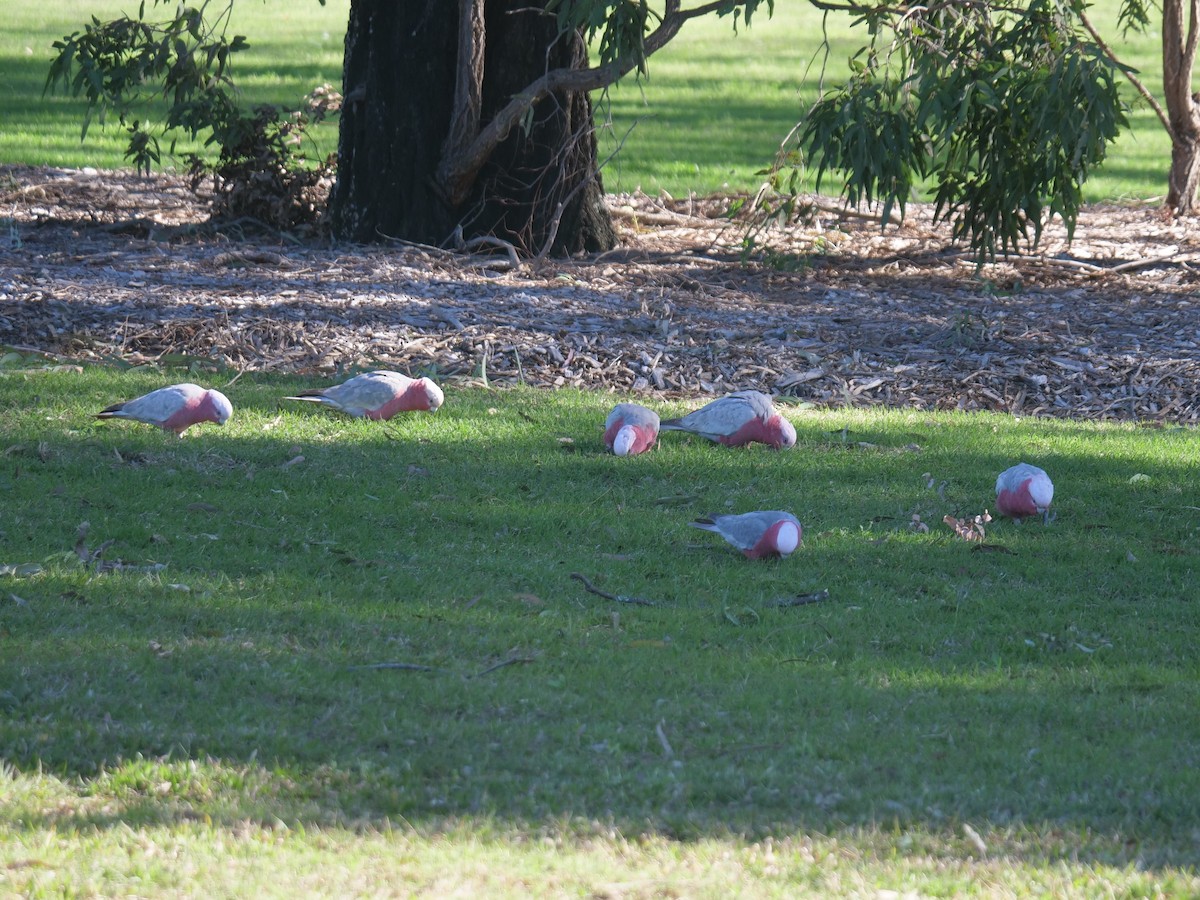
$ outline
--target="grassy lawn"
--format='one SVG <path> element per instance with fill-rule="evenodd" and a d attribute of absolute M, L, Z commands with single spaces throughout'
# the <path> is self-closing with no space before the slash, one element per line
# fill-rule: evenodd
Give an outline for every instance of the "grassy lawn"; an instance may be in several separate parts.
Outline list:
<path fill-rule="evenodd" d="M 800 436 L 795 451 L 728 450 L 672 434 L 647 455 L 623 460 L 602 453 L 600 427 L 613 396 L 449 384 L 443 409 L 382 424 L 344 420 L 279 398 L 317 383 L 275 375 L 134 369 L 59 367 L 0 352 L 0 896 L 916 896 L 1195 896 L 1200 894 L 1200 688 L 1195 591 L 1200 544 L 1195 430 L 906 411 L 789 410 Z M 601 110 L 607 148 L 634 129 L 605 177 L 609 190 L 747 191 L 813 93 L 802 84 L 820 24 L 804 3 L 788 3 L 734 38 L 727 20 L 695 23 L 652 64 L 649 83 L 619 85 Z M 133 4 L 54 1 L 8 8 L 0 26 L 0 163 L 121 167 L 122 135 L 112 123 L 79 143 L 82 104 L 41 93 L 54 39 Z M 236 65 L 248 102 L 291 102 L 321 82 L 339 83 L 346 1 L 238 5 L 236 28 L 255 45 Z M 181 379 L 222 387 L 238 410 L 227 427 L 199 426 L 180 440 L 140 425 L 91 419 L 102 406 Z M 992 522 L 984 548 L 959 541 L 940 520 L 992 506 L 995 474 L 1019 459 L 1045 466 L 1057 481 L 1055 524 Z M 754 564 L 686 523 L 698 514 L 788 508 L 805 524 L 805 546 L 787 560 Z M 1149 198 L 1163 193 L 1168 144 L 1144 109 L 1088 192 L 1091 200 Z M 1133 62 L 1156 72 L 1155 36 L 1127 44 Z M 576 572 L 611 594 L 648 599 L 653 605 L 618 604 L 586 591 Z M 835 78 L 853 43 L 840 31 L 829 66 Z M 1094 20 L 1111 24 L 1116 0 L 1104 0 Z M 787 604 L 825 590 L 823 603 Z M 334 126 L 317 136 L 332 151 Z"/>
<path fill-rule="evenodd" d="M 52 0 L 7 10 L 0 24 L 0 133 L 0 162 L 105 169 L 131 167 L 124 157 L 127 136 L 114 119 L 103 128 L 93 122 L 84 143 L 79 140 L 87 104 L 62 92 L 43 94 L 55 40 L 84 29 L 93 15 L 103 21 L 127 14 L 136 18 L 138 3 L 113 0 L 79 3 L 74 0 Z M 340 88 L 343 43 L 349 7 L 347 0 L 332 0 L 324 7 L 315 0 L 294 3 L 237 2 L 230 32 L 248 36 L 252 47 L 234 56 L 234 79 L 244 92 L 246 105 L 269 103 L 293 106 L 316 86 L 328 82 Z M 326 122 L 316 129 L 320 157 L 336 150 L 336 123 Z M 201 145 L 180 141 L 176 165 L 183 170 L 182 154 L 203 151 Z M 167 19 L 167 9 L 157 11 L 147 2 L 147 20 Z M 168 167 L 167 142 L 163 141 L 163 164 Z"/>
<path fill-rule="evenodd" d="M 224 388 L 238 411 L 225 429 L 201 425 L 179 440 L 142 425 L 91 419 L 103 405 L 185 377 L 224 387 L 225 374 L 52 367 L 11 356 L 0 375 L 0 625 L 0 894 L 294 896 L 298 894 L 840 896 L 913 891 L 923 895 L 1194 896 L 1199 889 L 1200 732 L 1195 585 L 1199 548 L 1194 431 L 909 411 L 790 410 L 800 436 L 794 452 L 732 451 L 671 433 L 654 453 L 626 460 L 603 454 L 599 429 L 612 397 L 449 384 L 443 409 L 382 424 L 351 421 L 279 400 L 312 381 L 249 374 Z M 993 522 L 983 551 L 953 537 L 940 518 L 990 507 L 996 472 L 1021 458 L 1045 466 L 1057 480 L 1055 524 Z M 700 513 L 789 508 L 805 523 L 805 546 L 786 560 L 755 564 L 685 523 Z M 586 592 L 574 572 L 604 591 L 653 600 L 654 606 L 618 604 Z M 792 607 L 778 602 L 824 589 L 829 600 Z M 102 546 L 109 567 L 79 560 Z"/>
<path fill-rule="evenodd" d="M 599 111 L 604 156 L 624 140 L 624 148 L 605 170 L 608 190 L 706 194 L 718 191 L 754 191 L 762 180 L 754 173 L 769 164 L 780 142 L 814 98 L 821 67 L 818 52 L 822 18 L 804 2 L 779 3 L 773 20 L 762 15 L 735 36 L 729 19 L 708 18 L 688 24 L 674 42 L 652 59 L 649 82 L 627 81 L 612 90 Z M 113 122 L 104 130 L 94 127 L 83 146 L 78 140 L 84 105 L 63 95 L 41 96 L 54 40 L 80 28 L 91 14 L 105 19 L 135 5 L 111 0 L 80 5 L 69 0 L 50 0 L 37 4 L 17 4 L 0 23 L 0 162 L 112 168 L 123 166 L 124 136 Z M 331 0 L 325 7 L 310 0 L 297 3 L 238 3 L 233 31 L 248 35 L 253 48 L 237 57 L 234 73 L 249 103 L 293 103 L 323 81 L 340 85 L 342 43 L 348 7 L 346 0 Z M 1152 113 L 1138 100 L 1132 117 L 1134 128 L 1113 148 L 1109 162 L 1085 188 L 1088 200 L 1137 200 L 1164 195 L 1170 144 Z M 1101 0 L 1090 15 L 1155 91 L 1162 84 L 1158 35 L 1121 40 L 1115 25 L 1118 0 Z M 843 17 L 829 16 L 831 48 L 826 78 L 835 79 L 847 71 L 846 60 L 860 44 Z M 337 125 L 327 122 L 317 130 L 318 156 L 334 151 Z"/>

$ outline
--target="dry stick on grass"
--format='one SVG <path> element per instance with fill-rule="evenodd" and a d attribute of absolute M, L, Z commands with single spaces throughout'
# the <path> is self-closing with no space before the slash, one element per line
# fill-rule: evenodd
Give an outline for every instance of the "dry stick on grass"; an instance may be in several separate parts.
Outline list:
<path fill-rule="evenodd" d="M 791 607 L 816 603 L 829 599 L 830 594 L 828 589 L 823 589 L 816 592 L 777 599 L 772 605 L 779 607 Z"/>
<path fill-rule="evenodd" d="M 349 670 L 378 670 L 385 669 L 409 671 L 430 672 L 442 672 L 447 670 L 436 667 L 420 664 L 401 662 L 383 662 L 379 663 L 349 666 Z"/>
<path fill-rule="evenodd" d="M 625 596 L 626 595 L 615 595 L 602 591 L 597 588 L 583 575 L 579 573 L 571 573 L 570 578 L 580 581 L 588 592 L 592 593 L 610 600 L 617 602 L 635 605 L 648 606 L 652 606 L 656 605 L 652 601 L 641 598 Z"/>
<path fill-rule="evenodd" d="M 671 745 L 666 735 L 664 726 L 666 721 L 660 719 L 655 728 L 655 732 L 664 752 L 665 756 L 669 758 L 674 758 L 676 754 Z"/>
<path fill-rule="evenodd" d="M 532 656 L 511 656 L 507 658 L 467 677 L 473 678 L 477 678 L 507 666 L 517 664 L 526 664 L 534 662 L 536 658 Z"/>
<path fill-rule="evenodd" d="M 382 663 L 367 664 L 348 666 L 349 670 L 397 670 L 404 671 L 449 673 L 451 670 L 439 667 L 405 662 L 380 662 Z M 535 657 L 513 655 L 465 678 L 476 678 L 507 666 L 522 663 L 531 663 L 535 661 Z"/>

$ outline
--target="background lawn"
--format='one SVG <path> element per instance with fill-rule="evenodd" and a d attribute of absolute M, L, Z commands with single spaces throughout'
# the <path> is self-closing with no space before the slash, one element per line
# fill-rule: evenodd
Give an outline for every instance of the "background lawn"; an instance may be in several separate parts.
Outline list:
<path fill-rule="evenodd" d="M 675 41 L 650 61 L 650 80 L 640 83 L 630 79 L 613 89 L 597 111 L 602 125 L 602 156 L 625 140 L 623 151 L 606 167 L 605 184 L 610 191 L 666 191 L 676 196 L 756 189 L 779 144 L 814 98 L 822 67 L 819 54 L 821 16 L 804 2 L 778 3 L 774 18 L 756 17 L 754 25 L 734 36 L 730 19 L 713 18 L 689 23 Z M 69 0 L 49 0 L 43 3 L 14 5 L 0 24 L 0 162 L 110 168 L 123 166 L 124 135 L 114 122 L 103 130 L 94 126 L 82 147 L 79 141 L 84 105 L 64 95 L 41 95 L 55 39 L 82 28 L 89 15 L 108 18 L 137 6 L 111 0 L 82 4 Z M 264 102 L 291 104 L 325 81 L 340 87 L 342 42 L 348 11 L 347 0 L 332 0 L 325 6 L 312 2 L 238 3 L 232 30 L 248 35 L 252 48 L 237 57 L 234 72 L 249 105 Z M 1112 149 L 1110 160 L 1084 190 L 1088 200 L 1143 200 L 1164 195 L 1170 144 L 1153 113 L 1129 90 L 1134 128 Z M 1162 83 L 1158 33 L 1121 39 L 1115 28 L 1118 0 L 1103 0 L 1090 11 L 1093 19 L 1156 92 Z M 842 16 L 828 17 L 831 49 L 825 78 L 832 82 L 845 73 L 847 59 L 859 45 Z M 314 156 L 322 157 L 336 148 L 336 123 L 326 123 L 317 129 Z"/>
<path fill-rule="evenodd" d="M 382 424 L 346 420 L 279 400 L 311 381 L 247 374 L 226 388 L 238 411 L 226 428 L 198 427 L 181 440 L 140 425 L 90 419 L 104 404 L 185 376 L 224 385 L 217 373 L 51 369 L 9 356 L 0 384 L 0 626 L 0 748 L 7 801 L 0 808 L 0 883 L 20 892 L 216 894 L 255 882 L 267 892 L 346 889 L 338 873 L 353 873 L 362 892 L 383 889 L 602 892 L 611 881 L 644 896 L 680 883 L 687 894 L 844 894 L 888 888 L 942 894 L 1045 890 L 1058 894 L 1194 894 L 1200 783 L 1195 593 L 1198 534 L 1194 431 L 905 411 L 790 411 L 801 437 L 795 451 L 733 450 L 669 434 L 654 453 L 627 460 L 603 454 L 598 434 L 611 397 L 449 385 L 443 409 Z M 1020 458 L 1043 464 L 1058 480 L 1054 525 L 993 523 L 984 550 L 957 540 L 940 519 L 989 507 L 996 472 Z M 784 507 L 806 524 L 804 547 L 787 560 L 755 564 L 685 523 L 700 513 Z M 653 607 L 618 604 L 585 592 L 576 571 L 607 592 L 653 600 Z M 778 604 L 824 589 L 830 599 L 798 607 Z M 110 568 L 79 560 L 99 547 Z"/>

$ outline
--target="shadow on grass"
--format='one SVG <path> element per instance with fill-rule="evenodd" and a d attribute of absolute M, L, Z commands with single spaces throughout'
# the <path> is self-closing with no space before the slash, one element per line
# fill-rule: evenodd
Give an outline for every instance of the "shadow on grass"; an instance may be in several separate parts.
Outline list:
<path fill-rule="evenodd" d="M 617 461 L 580 429 L 596 424 L 607 398 L 589 400 L 595 415 L 564 411 L 553 394 L 509 393 L 533 423 L 493 396 L 459 392 L 433 417 L 395 423 L 404 441 L 379 440 L 380 428 L 311 414 L 286 438 L 207 429 L 179 442 L 146 430 L 112 429 L 50 440 L 46 473 L 8 476 L 3 542 L 11 555 L 26 533 L 70 535 L 86 515 L 96 541 L 118 536 L 108 558 L 169 561 L 164 573 L 95 573 L 49 560 L 46 574 L 4 584 L 22 602 L 0 605 L 0 754 L 19 771 L 57 773 L 85 799 L 49 808 L 23 803 L 4 813 L 28 828 L 97 827 L 203 819 L 323 824 L 407 822 L 424 831 L 473 817 L 518 828 L 576 821 L 687 839 L 729 834 L 786 834 L 882 824 L 951 832 L 959 823 L 1107 836 L 1096 858 L 1194 861 L 1200 726 L 1195 725 L 1194 613 L 1188 586 L 1195 567 L 1194 539 L 1174 533 L 1184 554 L 1122 556 L 1151 511 L 1098 513 L 1124 478 L 1121 442 L 1080 424 L 1044 423 L 1025 436 L 1060 479 L 1063 512 L 1053 528 L 996 526 L 996 537 L 1016 554 L 977 554 L 957 542 L 869 524 L 875 515 L 940 505 L 921 485 L 921 471 L 969 454 L 969 471 L 994 472 L 1011 460 L 1011 436 L 992 448 L 930 426 L 920 456 L 842 449 L 819 417 L 801 420 L 797 452 L 729 451 L 669 435 L 651 456 Z M 802 507 L 807 546 L 792 559 L 755 566 L 683 525 L 694 514 L 755 504 Z M 238 406 L 247 430 L 270 423 L 276 380 L 243 384 Z M 655 607 L 620 606 L 584 592 L 568 575 L 586 571 L 603 589 L 656 599 Z M 1160 486 L 1187 483 L 1189 463 L 1131 457 Z M 944 502 L 987 500 L 991 484 L 959 468 Z M 832 601 L 782 609 L 773 600 L 823 586 Z M 181 522 L 162 513 L 169 503 L 194 505 Z M 575 453 L 556 443 L 559 430 L 576 436 Z M 983 434 L 990 419 L 961 426 Z"/>

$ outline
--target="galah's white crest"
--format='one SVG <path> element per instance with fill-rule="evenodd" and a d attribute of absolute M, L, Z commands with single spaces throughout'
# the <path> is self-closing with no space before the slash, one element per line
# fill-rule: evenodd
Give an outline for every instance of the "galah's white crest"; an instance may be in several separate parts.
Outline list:
<path fill-rule="evenodd" d="M 996 483 L 996 506 L 1000 514 L 1018 520 L 1040 514 L 1045 524 L 1049 524 L 1049 508 L 1053 499 L 1054 487 L 1047 473 L 1040 468 L 1026 463 L 1021 463 L 1011 467 L 1000 474 Z"/>
<path fill-rule="evenodd" d="M 785 511 L 756 511 L 742 514 L 719 515 L 701 518 L 689 524 L 695 527 L 721 535 L 725 540 L 741 551 L 747 558 L 756 559 L 772 556 L 786 557 L 798 547 L 802 539 L 802 526 L 795 516 Z"/>
<path fill-rule="evenodd" d="M 373 420 L 386 420 L 402 411 L 436 411 L 445 399 L 442 390 L 428 378 L 413 379 L 398 372 L 379 370 L 358 375 L 341 384 L 322 389 L 308 390 L 284 399 L 320 403 L 355 418 L 363 417 Z"/>
<path fill-rule="evenodd" d="M 748 390 L 735 392 L 713 401 L 699 409 L 680 418 L 663 420 L 660 426 L 662 430 L 686 431 L 728 446 L 741 446 L 754 442 L 764 443 L 776 449 L 792 448 L 796 441 L 796 431 L 791 422 L 779 413 L 769 396 L 761 392 Z"/>
<path fill-rule="evenodd" d="M 660 419 L 657 413 L 641 405 L 627 402 L 617 404 L 609 414 L 605 422 L 605 429 L 603 438 L 606 448 L 619 456 L 627 456 L 639 454 L 651 448 L 657 439 Z"/>
<path fill-rule="evenodd" d="M 206 389 L 191 383 L 181 383 L 158 389 L 135 399 L 109 406 L 95 416 L 100 419 L 120 418 L 134 420 L 150 424 L 179 435 L 192 425 L 204 422 L 212 422 L 222 426 L 230 417 L 233 410 L 232 405 L 225 395 L 214 389 Z"/>

